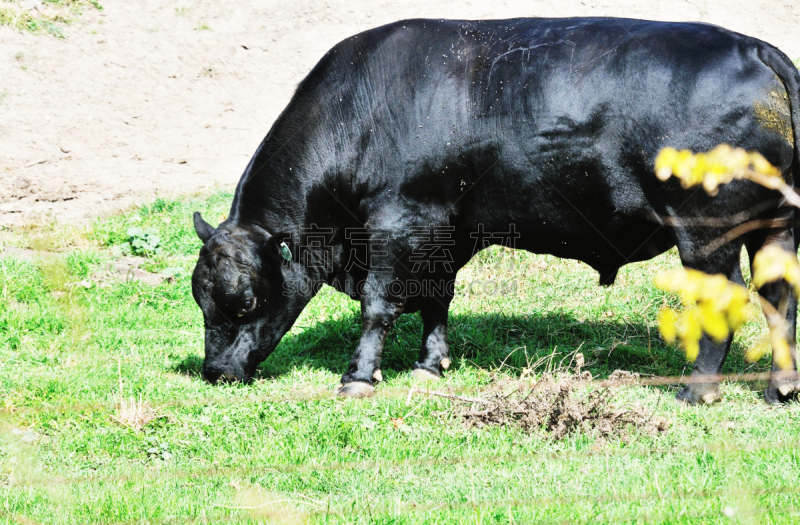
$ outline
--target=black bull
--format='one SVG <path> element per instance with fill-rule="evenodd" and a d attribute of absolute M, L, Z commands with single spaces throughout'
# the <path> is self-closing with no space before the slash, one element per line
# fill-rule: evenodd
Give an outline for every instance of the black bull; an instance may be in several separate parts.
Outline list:
<path fill-rule="evenodd" d="M 192 279 L 193 293 L 205 319 L 205 378 L 247 380 L 290 328 L 321 283 L 331 284 L 362 303 L 363 334 L 342 382 L 341 395 L 369 396 L 380 377 L 380 358 L 387 332 L 400 314 L 420 311 L 423 322 L 422 346 L 414 374 L 438 377 L 449 364 L 447 325 L 452 286 L 455 273 L 486 245 L 511 242 L 516 248 L 584 261 L 599 272 L 600 284 L 612 284 L 621 265 L 652 258 L 677 244 L 683 265 L 743 283 L 738 260 L 744 244 L 750 257 L 768 243 L 797 251 L 793 208 L 783 205 L 777 194 L 748 181 L 733 181 L 712 198 L 699 189 L 682 189 L 675 179 L 662 184 L 654 175 L 654 158 L 664 146 L 705 152 L 722 143 L 761 152 L 790 182 L 800 167 L 797 149 L 800 118 L 800 76 L 784 53 L 764 42 L 710 25 L 601 18 L 477 21 L 405 20 L 348 38 L 330 50 L 304 80 L 255 153 L 237 187 L 230 214 L 216 230 L 195 213 L 195 227 L 204 244 Z M 718 375 L 731 345 L 704 338 L 694 368 L 695 376 Z M 677 397 L 690 403 L 719 400 L 715 377 L 689 384 Z M 770 403 L 787 399 L 800 389 L 796 374 L 772 377 L 765 396 Z M 753 219 L 778 219 L 772 228 L 754 229 L 709 252 L 711 243 L 743 222 Z M 775 307 L 789 288 L 781 282 L 760 290 Z M 796 301 L 793 297 L 786 316 L 795 334 Z M 420 293 L 409 293 L 410 283 L 432 283 Z"/>

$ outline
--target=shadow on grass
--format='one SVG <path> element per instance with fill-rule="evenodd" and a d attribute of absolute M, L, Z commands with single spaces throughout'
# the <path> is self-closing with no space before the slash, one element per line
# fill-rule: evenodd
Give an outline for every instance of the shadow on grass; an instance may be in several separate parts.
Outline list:
<path fill-rule="evenodd" d="M 502 365 L 506 373 L 517 375 L 526 367 L 540 362 L 534 371 L 541 372 L 548 366 L 541 361 L 546 360 L 555 366 L 566 365 L 577 350 L 583 353 L 587 363 L 586 367 L 595 378 L 602 379 L 619 369 L 655 376 L 677 376 L 691 373 L 682 351 L 663 342 L 655 329 L 646 323 L 612 319 L 584 321 L 565 313 L 546 313 L 526 316 L 476 315 L 451 315 L 449 319 L 449 338 L 454 367 L 463 366 L 492 370 Z M 357 345 L 361 332 L 360 316 L 353 315 L 319 323 L 298 334 L 285 337 L 274 352 L 260 366 L 256 378 L 273 378 L 290 372 L 295 368 L 325 369 L 339 375 L 344 372 Z M 422 325 L 418 314 L 403 315 L 387 337 L 381 367 L 384 377 L 388 379 L 408 371 L 418 357 Z M 200 377 L 202 357 L 192 354 L 176 365 L 172 371 Z M 734 345 L 722 373 L 743 372 L 748 366 L 743 359 L 743 349 Z"/>
<path fill-rule="evenodd" d="M 201 373 L 203 362 L 203 357 L 199 356 L 196 354 L 190 354 L 169 369 L 172 372 L 187 375 L 196 378 L 202 378 Z"/>
<path fill-rule="evenodd" d="M 454 365 L 494 369 L 502 365 L 507 373 L 518 374 L 524 368 L 548 357 L 556 367 L 561 362 L 566 365 L 575 351 L 584 353 L 588 369 L 597 378 L 606 378 L 615 370 L 620 369 L 656 376 L 673 376 L 691 373 L 681 349 L 664 344 L 654 327 L 644 322 L 621 321 L 617 319 L 584 321 L 565 313 L 546 313 L 512 317 L 496 315 L 451 315 L 449 319 L 449 339 Z M 337 374 L 344 372 L 356 347 L 361 332 L 360 317 L 355 315 L 319 323 L 297 335 L 285 337 L 276 350 L 260 366 L 260 377 L 274 377 L 287 373 L 296 367 L 327 369 Z M 418 314 L 402 316 L 388 336 L 382 359 L 382 373 L 387 378 L 408 371 L 417 358 L 421 341 L 422 325 Z M 746 367 L 742 350 L 734 345 L 723 372 L 743 372 Z M 536 371 L 544 371 L 545 365 L 540 364 Z"/>

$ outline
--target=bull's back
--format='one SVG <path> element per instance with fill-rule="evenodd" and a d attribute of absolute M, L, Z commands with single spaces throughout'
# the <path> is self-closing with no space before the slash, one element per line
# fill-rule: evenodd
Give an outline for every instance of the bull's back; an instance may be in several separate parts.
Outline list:
<path fill-rule="evenodd" d="M 518 247 L 584 260 L 599 269 L 655 255 L 673 242 L 658 217 L 732 215 L 771 197 L 766 191 L 746 182 L 733 182 L 713 198 L 658 181 L 652 172 L 655 155 L 665 146 L 704 151 L 723 143 L 758 151 L 788 174 L 794 150 L 789 98 L 793 95 L 759 55 L 770 45 L 714 26 L 617 19 L 516 19 L 493 21 L 404 20 L 354 36 L 333 48 L 299 87 L 294 100 L 280 118 L 259 154 L 275 166 L 274 170 L 252 170 L 252 180 L 259 185 L 277 201 L 266 210 L 280 209 L 279 196 L 298 193 L 300 183 L 316 192 L 306 200 L 304 223 L 333 224 L 344 221 L 407 232 L 409 225 L 436 224 L 451 226 L 466 236 L 480 228 L 504 232 L 512 222 L 520 234 Z M 299 180 L 297 188 L 276 191 L 286 180 Z M 294 163 L 296 158 L 311 159 L 304 166 Z M 276 213 L 275 229 L 285 220 Z"/>
<path fill-rule="evenodd" d="M 758 58 L 760 41 L 713 26 L 612 19 L 517 19 L 502 21 L 404 21 L 392 26 L 398 40 L 407 43 L 401 52 L 376 69 L 395 72 L 389 90 L 399 94 L 378 105 L 376 122 L 392 122 L 391 143 L 403 145 L 398 149 L 375 148 L 374 155 L 398 156 L 394 165 L 403 168 L 391 173 L 400 199 L 424 204 L 407 208 L 420 221 L 427 210 L 434 217 L 448 217 L 466 230 L 481 225 L 501 229 L 513 221 L 522 231 L 520 242 L 533 249 L 594 262 L 643 258 L 655 253 L 632 254 L 658 227 L 652 216 L 685 215 L 724 215 L 747 209 L 766 198 L 766 193 L 746 183 L 734 183 L 714 198 L 695 193 L 688 201 L 685 190 L 658 182 L 653 173 L 653 160 L 663 146 L 705 151 L 723 143 L 758 151 L 787 172 L 794 152 L 790 106 L 786 90 L 772 69 Z M 362 174 L 385 183 L 386 174 Z M 455 208 L 457 213 L 444 214 L 442 210 Z"/>

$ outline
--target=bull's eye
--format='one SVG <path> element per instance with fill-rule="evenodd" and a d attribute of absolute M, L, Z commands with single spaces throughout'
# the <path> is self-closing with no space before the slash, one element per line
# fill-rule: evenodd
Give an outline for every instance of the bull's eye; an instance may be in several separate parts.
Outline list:
<path fill-rule="evenodd" d="M 256 305 L 256 297 L 252 297 L 244 300 L 242 304 L 241 308 L 238 313 L 238 317 L 243 317 L 247 313 L 255 309 Z"/>

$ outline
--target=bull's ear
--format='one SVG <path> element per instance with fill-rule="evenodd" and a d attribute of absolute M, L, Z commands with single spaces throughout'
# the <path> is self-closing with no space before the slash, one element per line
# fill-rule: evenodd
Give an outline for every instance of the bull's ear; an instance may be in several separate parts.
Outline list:
<path fill-rule="evenodd" d="M 292 262 L 294 258 L 291 243 L 291 236 L 287 233 L 281 232 L 273 235 L 268 239 L 263 248 L 263 253 L 269 260 L 280 263 L 285 264 Z"/>
<path fill-rule="evenodd" d="M 194 212 L 193 217 L 194 226 L 197 234 L 203 243 L 206 243 L 216 230 L 202 218 L 200 212 Z"/>

